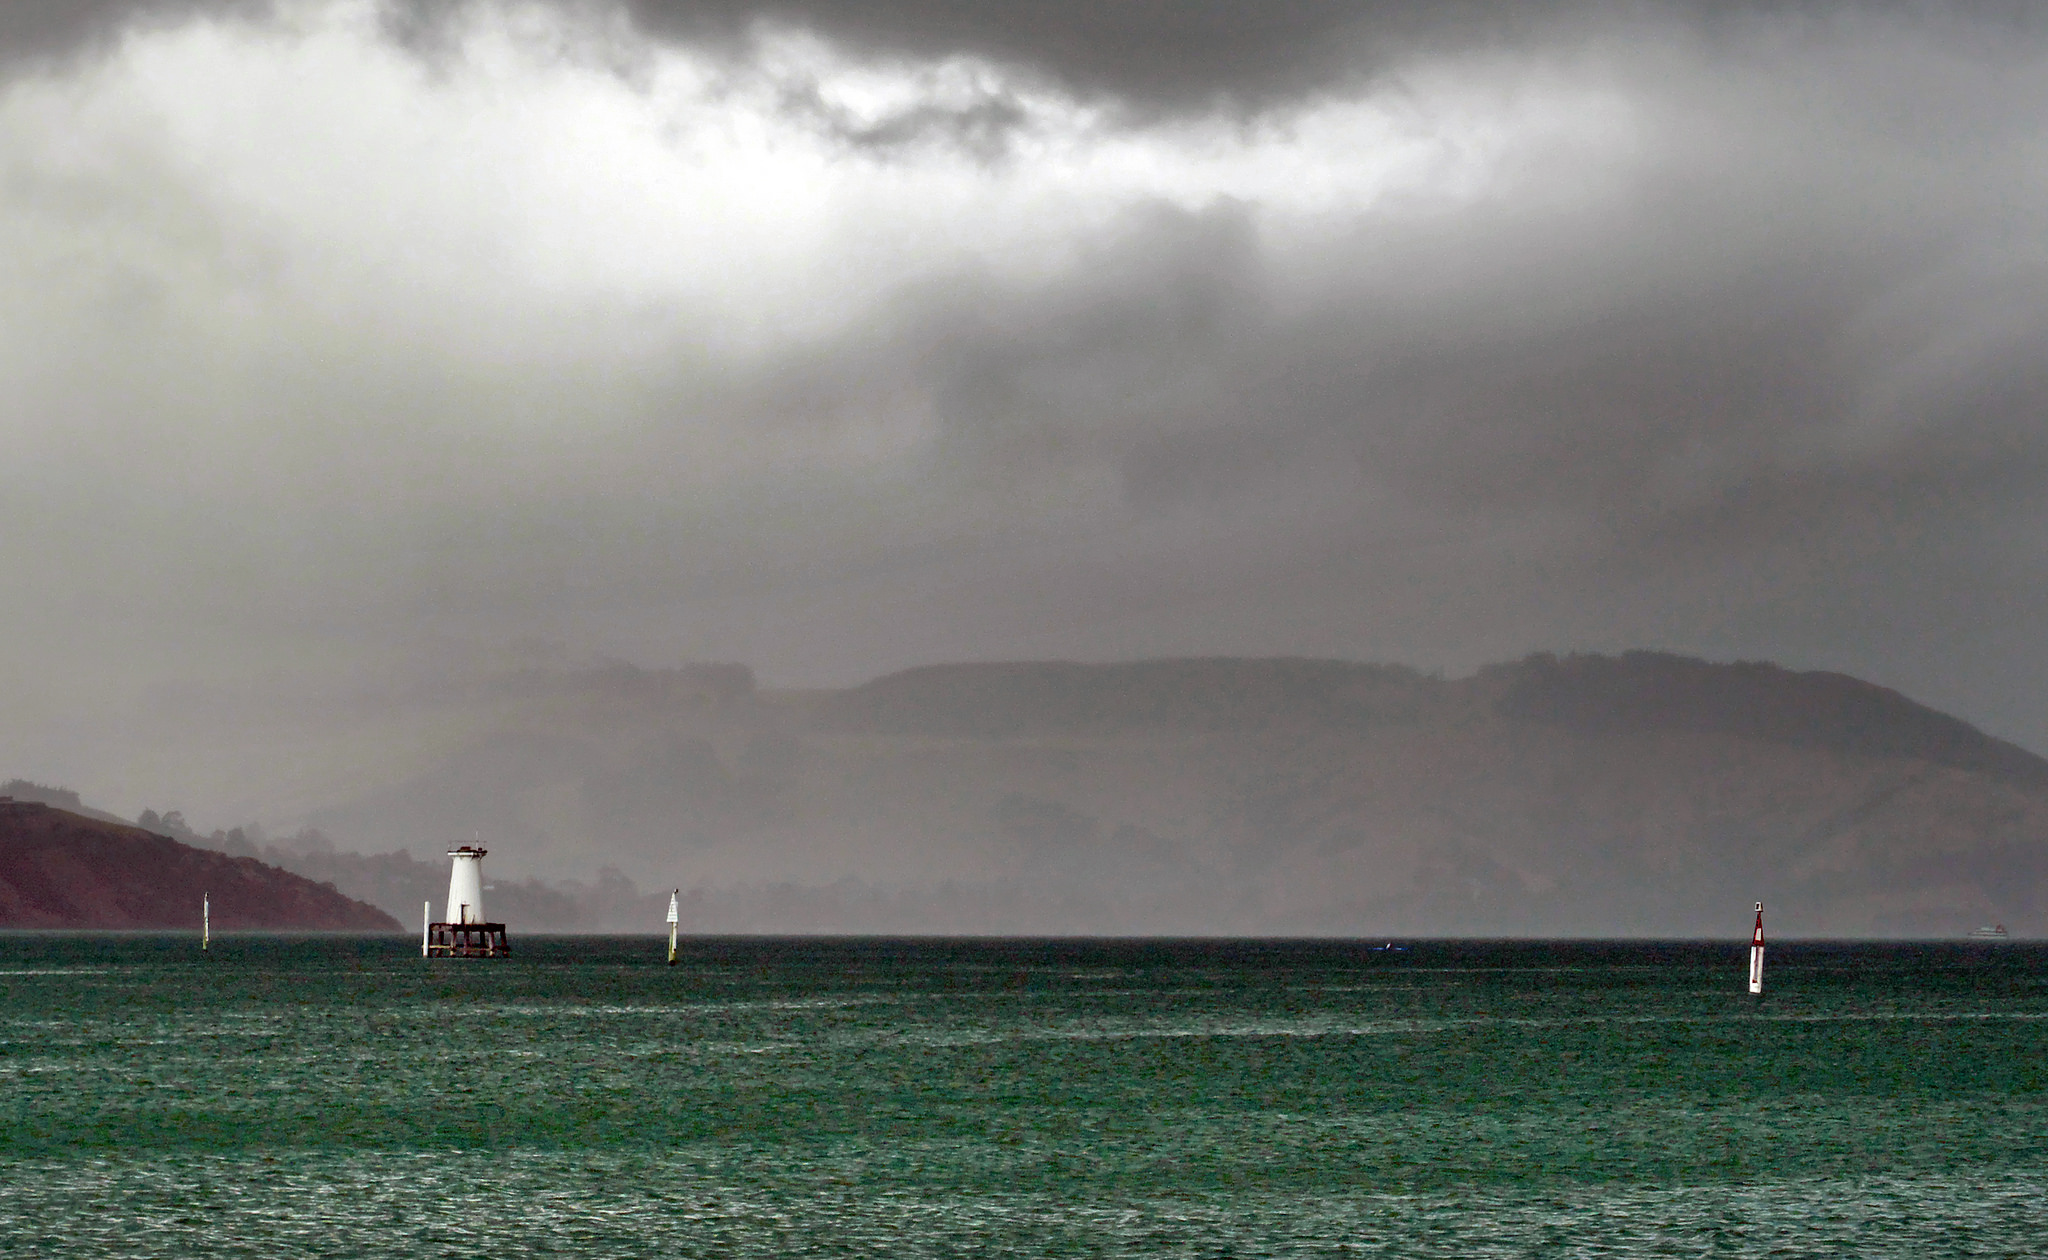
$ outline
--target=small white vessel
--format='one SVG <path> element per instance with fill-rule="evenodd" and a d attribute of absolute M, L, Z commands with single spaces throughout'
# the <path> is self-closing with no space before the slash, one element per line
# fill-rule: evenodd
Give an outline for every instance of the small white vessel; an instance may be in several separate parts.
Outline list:
<path fill-rule="evenodd" d="M 1749 957 L 1748 992 L 1754 995 L 1760 995 L 1763 987 L 1764 938 L 1763 925 L 1763 903 L 1759 902 L 1755 904 L 1756 917 Z"/>
<path fill-rule="evenodd" d="M 2009 939 L 2009 932 L 2003 924 L 1978 927 L 1970 933 L 1971 939 L 1982 940 L 2002 940 Z"/>

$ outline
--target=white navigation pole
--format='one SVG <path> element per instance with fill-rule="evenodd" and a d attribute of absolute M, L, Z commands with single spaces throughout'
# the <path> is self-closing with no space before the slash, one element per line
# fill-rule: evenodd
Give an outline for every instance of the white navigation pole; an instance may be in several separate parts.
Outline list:
<path fill-rule="evenodd" d="M 431 926 L 431 901 L 423 901 L 422 957 L 429 957 L 429 950 Z"/>
<path fill-rule="evenodd" d="M 1761 994 L 1763 986 L 1764 937 L 1763 926 L 1763 903 L 1759 902 L 1755 905 L 1756 917 L 1749 957 L 1748 991 L 1752 994 Z"/>
<path fill-rule="evenodd" d="M 677 936 L 679 921 L 679 888 L 673 892 L 667 914 L 667 921 L 670 930 L 668 956 L 668 965 L 675 965 L 677 957 Z"/>
<path fill-rule="evenodd" d="M 210 894 L 203 892 L 202 901 L 202 951 L 210 949 Z"/>

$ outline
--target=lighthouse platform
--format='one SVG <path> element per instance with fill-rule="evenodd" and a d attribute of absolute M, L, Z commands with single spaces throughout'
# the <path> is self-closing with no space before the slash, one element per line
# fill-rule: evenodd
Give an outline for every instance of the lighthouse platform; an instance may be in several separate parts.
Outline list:
<path fill-rule="evenodd" d="M 456 923 L 442 922 L 427 925 L 424 951 L 428 957 L 451 957 L 474 958 L 508 957 L 511 953 L 505 924 L 477 922 Z"/>

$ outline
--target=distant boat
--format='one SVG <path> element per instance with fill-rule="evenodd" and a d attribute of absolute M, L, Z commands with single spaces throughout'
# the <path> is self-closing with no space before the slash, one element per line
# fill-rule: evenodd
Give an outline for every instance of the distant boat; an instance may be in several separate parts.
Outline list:
<path fill-rule="evenodd" d="M 2004 940 L 2009 938 L 2009 932 L 2003 924 L 1979 927 L 1970 933 L 1971 939 L 1984 940 Z"/>

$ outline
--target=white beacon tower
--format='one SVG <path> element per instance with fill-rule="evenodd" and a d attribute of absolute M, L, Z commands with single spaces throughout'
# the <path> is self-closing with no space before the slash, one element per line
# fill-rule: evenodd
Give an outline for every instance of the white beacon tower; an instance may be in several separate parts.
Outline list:
<path fill-rule="evenodd" d="M 488 922 L 483 915 L 481 861 L 488 851 L 480 846 L 464 845 L 447 851 L 452 863 L 444 922 L 427 924 L 424 952 L 429 956 L 464 957 L 503 957 L 510 953 L 504 924 Z"/>
<path fill-rule="evenodd" d="M 464 845 L 448 851 L 452 864 L 445 918 L 447 922 L 458 924 L 480 923 L 484 921 L 482 895 L 481 861 L 488 851 L 480 847 Z"/>

